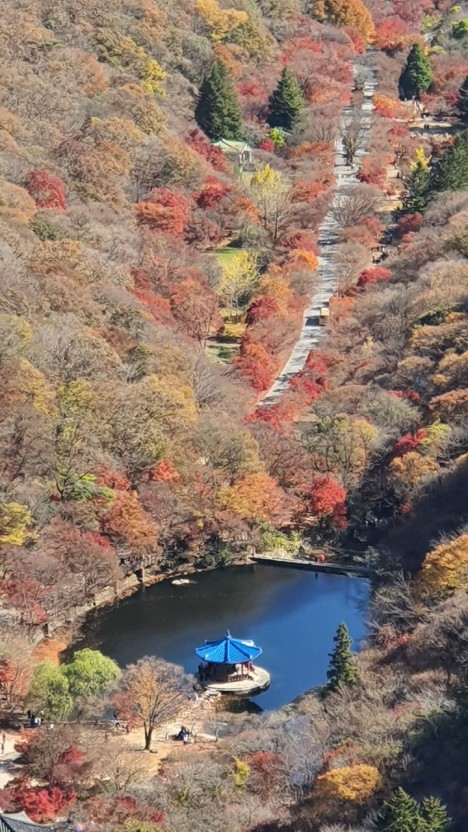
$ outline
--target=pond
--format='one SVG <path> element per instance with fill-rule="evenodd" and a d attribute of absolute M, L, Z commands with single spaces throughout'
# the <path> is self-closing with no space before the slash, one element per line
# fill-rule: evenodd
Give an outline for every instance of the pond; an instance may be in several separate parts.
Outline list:
<path fill-rule="evenodd" d="M 346 622 L 356 649 L 366 633 L 366 619 L 369 585 L 366 580 L 336 575 L 324 575 L 292 568 L 258 565 L 250 567 L 235 567 L 194 575 L 192 584 L 175 587 L 169 580 L 149 587 L 109 608 L 98 611 L 88 618 L 78 646 L 93 646 L 115 659 L 122 667 L 146 655 L 155 655 L 183 666 L 187 672 L 195 672 L 199 663 L 193 649 L 203 645 L 205 639 L 213 640 L 222 637 L 227 628 L 236 638 L 253 639 L 264 651 L 258 663 L 271 672 L 271 687 L 254 701 L 264 710 L 279 708 L 310 688 L 325 681 L 333 636 L 340 622 Z"/>

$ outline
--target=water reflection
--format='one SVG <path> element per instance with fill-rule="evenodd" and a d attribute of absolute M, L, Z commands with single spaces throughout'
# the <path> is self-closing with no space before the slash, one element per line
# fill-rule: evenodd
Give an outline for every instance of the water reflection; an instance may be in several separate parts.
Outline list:
<path fill-rule="evenodd" d="M 89 618 L 81 642 L 97 647 L 123 665 L 149 654 L 157 655 L 184 666 L 188 672 L 194 672 L 197 666 L 194 648 L 203 644 L 205 639 L 221 638 L 227 628 L 236 637 L 253 639 L 264 651 L 258 663 L 266 667 L 272 676 L 270 689 L 255 700 L 264 710 L 280 707 L 307 689 L 324 681 L 334 632 L 341 621 L 345 621 L 356 644 L 366 635 L 365 617 L 369 590 L 367 581 L 342 576 L 318 575 L 314 573 L 268 566 L 227 568 L 195 576 L 196 583 L 180 586 L 165 582 L 149 588 Z"/>

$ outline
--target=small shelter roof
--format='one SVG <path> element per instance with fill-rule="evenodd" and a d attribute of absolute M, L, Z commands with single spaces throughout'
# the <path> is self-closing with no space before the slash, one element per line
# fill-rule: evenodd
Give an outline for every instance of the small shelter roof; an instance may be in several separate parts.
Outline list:
<path fill-rule="evenodd" d="M 255 645 L 253 641 L 249 640 L 242 640 L 233 638 L 228 630 L 223 639 L 212 641 L 205 641 L 205 645 L 195 650 L 196 655 L 203 660 L 215 664 L 232 664 L 248 662 L 258 657 L 262 652 L 261 648 Z"/>
<path fill-rule="evenodd" d="M 213 143 L 213 147 L 214 146 L 220 149 L 225 152 L 236 152 L 241 153 L 245 151 L 251 151 L 252 149 L 246 141 L 229 140 L 223 139 Z"/>

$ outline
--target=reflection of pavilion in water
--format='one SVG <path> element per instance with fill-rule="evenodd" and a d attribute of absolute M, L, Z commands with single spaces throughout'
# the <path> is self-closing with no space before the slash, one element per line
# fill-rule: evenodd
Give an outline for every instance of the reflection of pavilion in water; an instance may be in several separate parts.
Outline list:
<path fill-rule="evenodd" d="M 270 683 L 270 674 L 263 668 L 253 665 L 254 660 L 262 653 L 261 649 L 249 640 L 241 640 L 233 638 L 228 630 L 223 639 L 215 641 L 206 641 L 204 646 L 195 650 L 196 654 L 202 661 L 198 669 L 198 678 L 204 689 L 245 696 L 251 696 L 266 690 Z"/>

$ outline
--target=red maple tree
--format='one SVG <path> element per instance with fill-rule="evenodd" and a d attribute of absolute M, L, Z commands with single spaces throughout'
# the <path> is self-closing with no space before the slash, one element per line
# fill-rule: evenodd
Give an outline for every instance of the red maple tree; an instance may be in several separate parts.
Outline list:
<path fill-rule="evenodd" d="M 65 185 L 58 177 L 54 176 L 47 171 L 38 169 L 30 173 L 27 180 L 26 185 L 28 191 L 35 201 L 37 206 L 44 209 L 65 210 L 67 206 L 65 192 Z"/>

